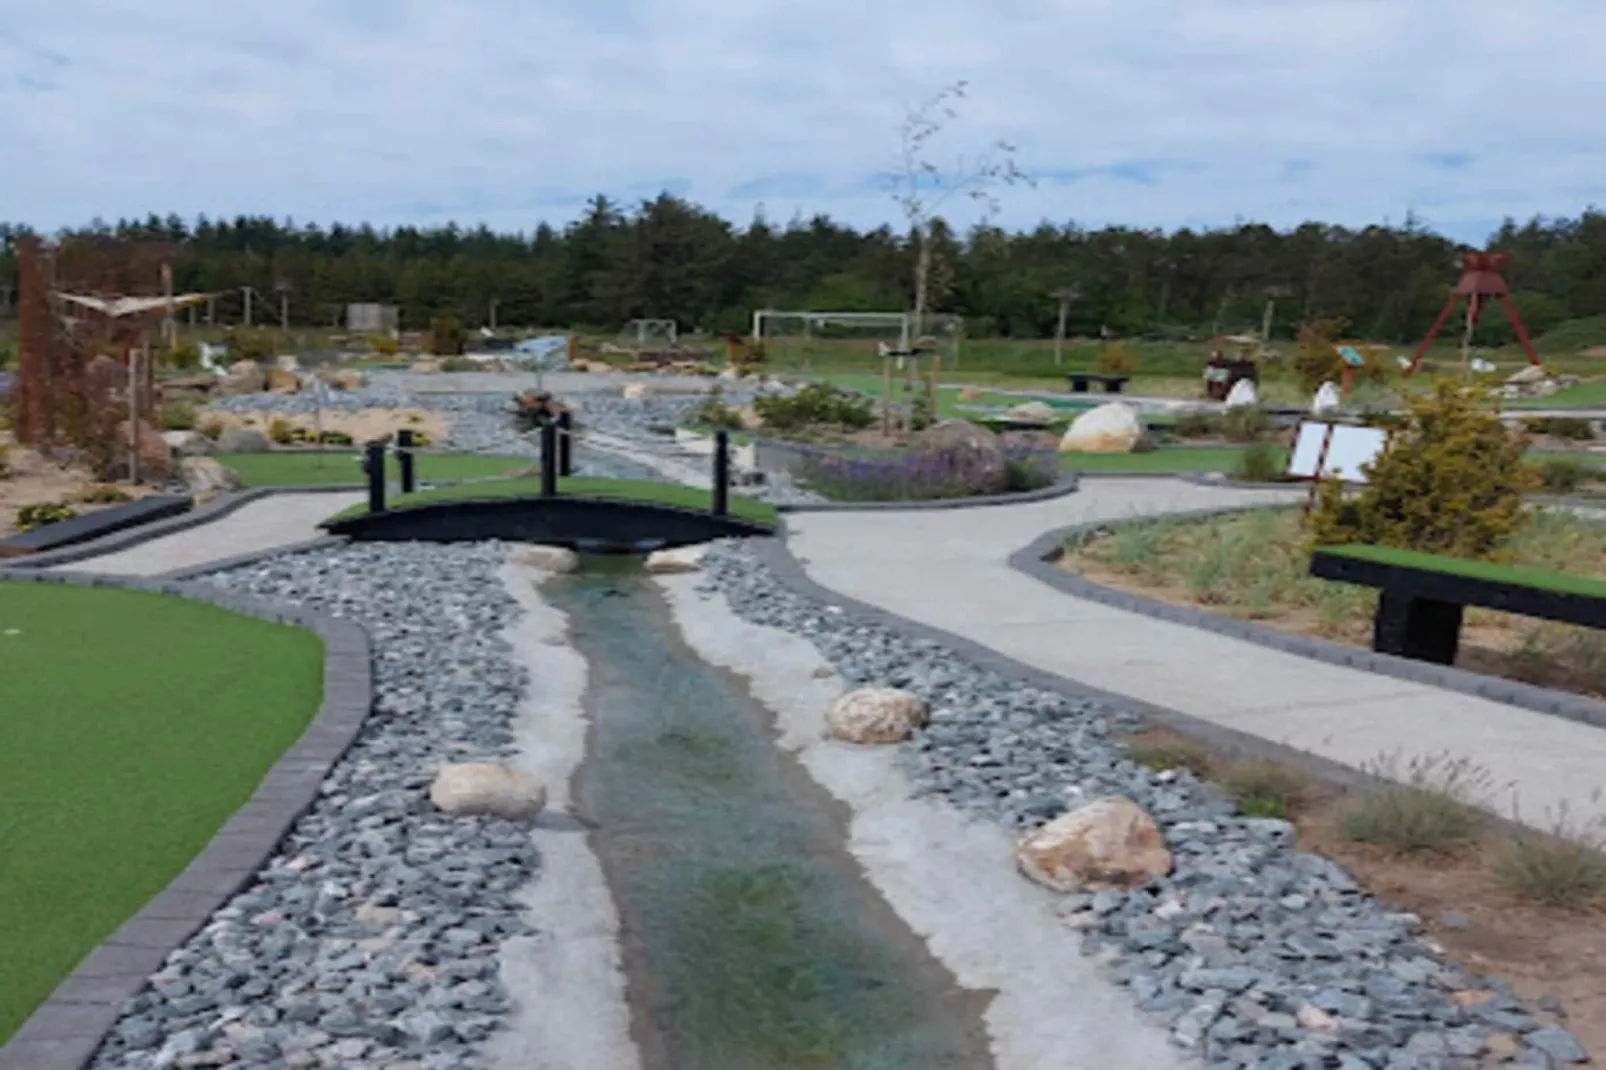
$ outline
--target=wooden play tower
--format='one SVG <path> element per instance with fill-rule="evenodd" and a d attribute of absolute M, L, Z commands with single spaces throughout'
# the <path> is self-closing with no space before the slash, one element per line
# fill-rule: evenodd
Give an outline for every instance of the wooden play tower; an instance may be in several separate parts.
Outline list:
<path fill-rule="evenodd" d="M 1470 337 L 1479 318 L 1491 297 L 1499 299 L 1521 345 L 1531 364 L 1537 366 L 1541 364 L 1522 322 L 1502 273 L 1511 260 L 1509 254 L 1466 251 L 1461 254 L 1462 275 L 1426 336 L 1417 348 L 1403 374 L 1408 377 L 1414 372 L 1462 296 L 1467 299 L 1464 347 L 1470 344 Z"/>

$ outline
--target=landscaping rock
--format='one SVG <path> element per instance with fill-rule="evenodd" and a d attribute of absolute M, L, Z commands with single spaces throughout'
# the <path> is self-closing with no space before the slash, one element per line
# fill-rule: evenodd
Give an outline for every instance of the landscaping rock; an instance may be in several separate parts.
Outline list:
<path fill-rule="evenodd" d="M 906 691 L 894 688 L 864 688 L 841 695 L 830 704 L 825 715 L 829 735 L 838 740 L 862 744 L 894 743 L 906 740 L 915 729 L 927 722 L 927 709 L 918 697 Z"/>
<path fill-rule="evenodd" d="M 217 452 L 226 454 L 239 453 L 259 453 L 268 452 L 271 448 L 271 442 L 265 433 L 257 429 L 238 426 L 227 426 L 219 435 L 216 441 Z"/>
<path fill-rule="evenodd" d="M 281 366 L 269 370 L 267 374 L 267 389 L 271 392 L 285 394 L 294 394 L 299 392 L 301 388 L 301 380 L 295 371 L 286 369 Z"/>
<path fill-rule="evenodd" d="M 1006 462 L 1002 440 L 992 431 L 965 420 L 951 419 L 941 421 L 912 435 L 909 448 L 911 455 L 944 458 L 973 476 L 976 484 L 987 487 L 1002 480 Z"/>
<path fill-rule="evenodd" d="M 1258 391 L 1254 382 L 1249 379 L 1239 379 L 1233 386 L 1229 392 L 1225 402 L 1227 408 L 1248 407 L 1258 404 Z"/>
<path fill-rule="evenodd" d="M 1097 890 L 1140 886 L 1171 871 L 1172 857 L 1154 820 L 1132 800 L 1119 796 L 1098 800 L 1056 818 L 1025 836 L 1017 846 L 1017 861 L 1024 875 L 1058 891 Z"/>
<path fill-rule="evenodd" d="M 652 390 L 647 383 L 634 382 L 623 385 L 621 396 L 626 400 L 642 400 L 650 396 Z"/>
<path fill-rule="evenodd" d="M 533 818 L 545 806 L 546 788 L 529 776 L 495 763 L 462 763 L 442 766 L 429 790 L 430 801 L 439 809 L 454 816 L 483 815 L 519 820 Z"/>
<path fill-rule="evenodd" d="M 241 480 L 235 472 L 210 457 L 187 457 L 180 460 L 178 473 L 186 488 L 199 504 L 204 504 L 222 494 L 242 488 Z"/>
<path fill-rule="evenodd" d="M 754 406 L 747 405 L 740 408 L 737 414 L 741 429 L 749 432 L 761 430 L 765 425 L 765 421 Z"/>
<path fill-rule="evenodd" d="M 1313 415 L 1321 416 L 1334 412 L 1340 407 L 1341 399 L 1337 388 L 1331 381 L 1321 384 L 1313 400 L 1311 411 Z"/>
<path fill-rule="evenodd" d="M 1056 416 L 1055 410 L 1045 402 L 1033 400 L 1019 404 L 1007 410 L 1004 415 L 1006 419 L 1019 422 L 1039 423 L 1045 425 L 1052 423 Z"/>
<path fill-rule="evenodd" d="M 210 455 L 216 451 L 215 443 L 205 435 L 193 430 L 163 431 L 162 437 L 171 455 L 178 457 L 194 457 Z"/>
<path fill-rule="evenodd" d="M 517 564 L 544 571 L 567 574 L 578 571 L 580 567 L 579 557 L 574 551 L 565 547 L 538 545 L 530 545 L 520 549 L 513 555 L 513 561 Z"/>
<path fill-rule="evenodd" d="M 974 403 L 980 401 L 985 395 L 981 389 L 967 386 L 962 388 L 958 394 L 958 401 L 965 403 Z"/>
<path fill-rule="evenodd" d="M 1111 402 L 1099 406 L 1082 414 L 1075 419 L 1059 441 L 1058 448 L 1060 452 L 1106 453 L 1130 453 L 1144 433 L 1144 427 L 1135 410 L 1123 403 Z"/>
<path fill-rule="evenodd" d="M 242 360 L 229 365 L 226 375 L 217 385 L 215 393 L 225 397 L 259 393 L 266 389 L 268 379 L 265 371 L 256 361 Z"/>
<path fill-rule="evenodd" d="M 142 479 L 166 476 L 171 470 L 171 453 L 165 438 L 150 424 L 142 421 L 138 424 L 137 439 L 137 449 L 140 475 Z M 126 457 L 131 436 L 129 422 L 123 421 L 117 429 L 120 455 Z"/>
<path fill-rule="evenodd" d="M 648 555 L 644 566 L 647 572 L 657 574 L 668 574 L 692 572 L 701 568 L 701 561 L 707 549 L 703 544 L 655 551 Z"/>

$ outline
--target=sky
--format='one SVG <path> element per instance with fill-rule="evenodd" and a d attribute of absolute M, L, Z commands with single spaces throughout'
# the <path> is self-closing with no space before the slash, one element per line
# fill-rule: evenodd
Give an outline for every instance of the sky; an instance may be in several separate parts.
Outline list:
<path fill-rule="evenodd" d="M 921 152 L 945 179 L 970 174 L 977 156 L 1002 139 L 1033 184 L 998 187 L 996 222 L 1014 229 L 1049 222 L 1173 229 L 1260 221 L 1284 228 L 1309 219 L 1348 225 L 1403 221 L 1409 211 L 1437 232 L 1478 245 L 1503 217 L 1572 216 L 1605 200 L 1606 2 L 1594 0 L 808 0 L 784 5 L 718 0 L 285 0 L 247 5 L 205 0 L 0 0 L 0 219 L 47 229 L 127 216 L 264 214 L 304 223 L 457 224 L 520 232 L 573 220 L 596 192 L 632 206 L 668 190 L 744 225 L 759 209 L 774 222 L 821 213 L 860 227 L 901 220 L 888 177 L 900 171 L 900 127 L 921 102 L 961 79 L 969 93 Z M 958 195 L 939 209 L 960 227 L 978 220 L 984 206 Z"/>

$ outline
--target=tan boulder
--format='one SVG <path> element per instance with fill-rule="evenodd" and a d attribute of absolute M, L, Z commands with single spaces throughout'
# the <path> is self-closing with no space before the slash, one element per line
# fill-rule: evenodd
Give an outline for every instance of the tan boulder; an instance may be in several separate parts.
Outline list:
<path fill-rule="evenodd" d="M 282 367 L 276 367 L 269 370 L 266 377 L 267 386 L 269 391 L 277 393 L 291 394 L 298 393 L 301 388 L 301 381 L 296 372 Z"/>
<path fill-rule="evenodd" d="M 226 375 L 217 385 L 216 392 L 224 396 L 235 396 L 263 392 L 267 386 L 267 374 L 257 362 L 250 360 L 240 360 L 229 365 Z"/>
<path fill-rule="evenodd" d="M 1005 418 L 1012 421 L 1045 424 L 1052 423 L 1056 415 L 1054 409 L 1045 402 L 1034 400 L 1019 404 L 1006 411 Z"/>
<path fill-rule="evenodd" d="M 908 739 L 913 730 L 927 723 L 929 719 L 924 703 L 916 696 L 904 690 L 891 688 L 865 688 L 845 693 L 831 702 L 825 716 L 829 736 L 847 742 L 866 744 L 900 742 Z"/>
<path fill-rule="evenodd" d="M 546 804 L 546 789 L 532 777 L 499 764 L 486 762 L 447 764 L 440 768 L 429 790 L 430 801 L 442 811 L 456 816 L 483 815 L 519 820 L 533 818 Z"/>
<path fill-rule="evenodd" d="M 980 401 L 985 395 L 981 389 L 974 387 L 964 387 L 959 391 L 958 400 L 967 403 L 974 403 Z"/>
<path fill-rule="evenodd" d="M 765 422 L 754 406 L 746 405 L 739 409 L 737 415 L 741 429 L 745 431 L 755 431 L 763 429 Z"/>
<path fill-rule="evenodd" d="M 1025 835 L 1017 845 L 1016 858 L 1021 872 L 1038 883 L 1062 892 L 1136 887 L 1170 872 L 1173 859 L 1154 820 L 1132 800 L 1117 795 L 1086 804 Z"/>
<path fill-rule="evenodd" d="M 1059 452 L 1110 453 L 1130 453 L 1143 436 L 1144 428 L 1135 410 L 1124 404 L 1113 402 L 1099 406 L 1080 415 L 1072 423 L 1059 442 Z"/>
<path fill-rule="evenodd" d="M 137 449 L 140 479 L 144 480 L 167 475 L 171 469 L 171 450 L 165 438 L 151 425 L 142 421 L 138 424 Z M 129 422 L 125 420 L 120 423 L 117 433 L 118 448 L 116 453 L 120 461 L 126 459 L 128 446 L 136 440 L 131 436 Z"/>
<path fill-rule="evenodd" d="M 434 374 L 442 371 L 442 361 L 435 359 L 424 358 L 413 361 L 409 367 L 410 372 L 424 374 Z"/>
<path fill-rule="evenodd" d="M 578 571 L 580 564 L 578 556 L 573 550 L 564 547 L 541 545 L 530 545 L 520 549 L 513 557 L 514 563 L 534 569 L 558 573 L 572 573 Z"/>
<path fill-rule="evenodd" d="M 699 569 L 706 550 L 705 545 L 694 545 L 658 550 L 648 555 L 644 566 L 647 572 L 655 574 L 670 574 L 692 572 Z"/>
<path fill-rule="evenodd" d="M 240 478 L 235 472 L 210 457 L 190 456 L 182 459 L 179 464 L 179 476 L 198 504 L 203 504 L 224 493 L 239 489 L 242 485 Z"/>

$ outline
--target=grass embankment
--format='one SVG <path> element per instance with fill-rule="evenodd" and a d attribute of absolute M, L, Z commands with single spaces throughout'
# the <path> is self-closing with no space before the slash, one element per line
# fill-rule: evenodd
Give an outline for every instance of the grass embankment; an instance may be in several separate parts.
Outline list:
<path fill-rule="evenodd" d="M 358 452 L 317 453 L 289 451 L 275 451 L 266 453 L 220 454 L 215 459 L 237 473 L 246 487 L 284 487 L 362 484 L 366 478 L 358 462 L 362 455 Z M 420 481 L 437 482 L 497 478 L 526 470 L 536 463 L 532 458 L 444 453 L 417 453 L 414 470 Z M 387 474 L 393 480 L 401 477 L 395 456 L 387 457 Z"/>
<path fill-rule="evenodd" d="M 673 506 L 707 511 L 712 505 L 709 490 L 676 484 L 581 477 L 558 479 L 558 491 L 562 495 L 596 499 L 614 499 Z M 539 496 L 541 480 L 537 477 L 500 480 L 456 487 L 435 488 L 393 498 L 387 501 L 387 508 L 393 510 L 450 502 Z M 773 524 L 778 516 L 774 507 L 766 503 L 733 494 L 729 498 L 730 511 L 734 517 Z M 337 513 L 332 521 L 366 514 L 367 504 L 359 504 Z"/>
<path fill-rule="evenodd" d="M 154 896 L 195 857 L 315 715 L 322 698 L 322 646 L 313 634 L 173 597 L 130 591 L 0 582 L 0 905 L 0 1043 L 6 1039 L 81 959 Z"/>
<path fill-rule="evenodd" d="M 1377 594 L 1375 590 L 1312 578 L 1297 509 L 1258 509 L 1220 517 L 1168 518 L 1128 522 L 1068 546 L 1061 565 L 1094 580 L 1179 604 L 1193 605 L 1289 631 L 1320 636 L 1369 648 Z M 1463 629 L 1459 666 L 1516 680 L 1606 697 L 1606 632 L 1476 608 L 1468 608 Z M 1555 573 L 1585 584 L 1606 579 L 1606 525 L 1559 512 L 1541 512 L 1515 533 L 1508 546 L 1512 565 Z"/>

